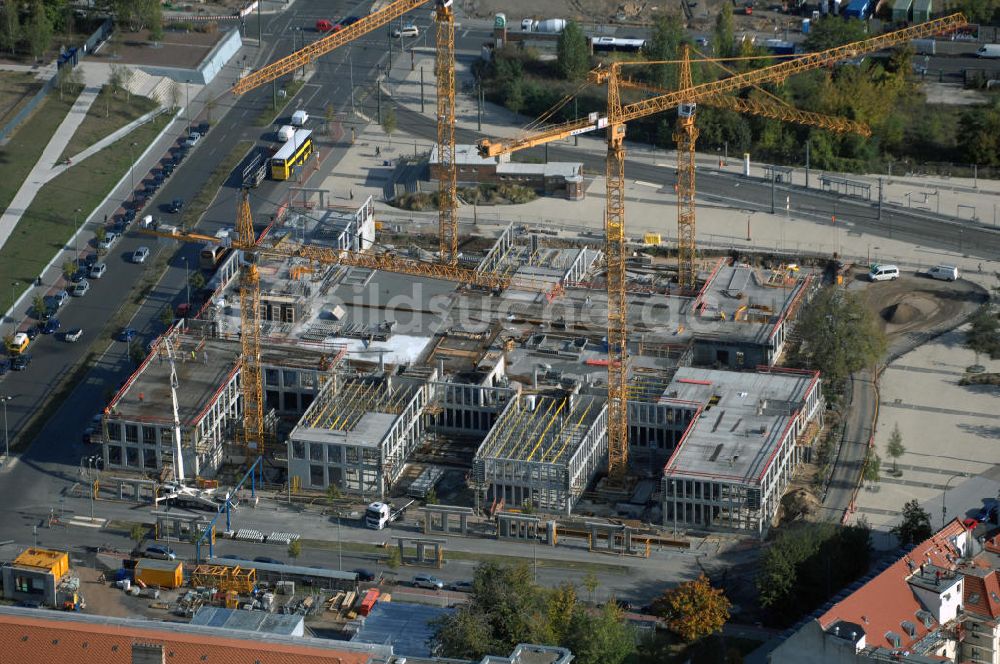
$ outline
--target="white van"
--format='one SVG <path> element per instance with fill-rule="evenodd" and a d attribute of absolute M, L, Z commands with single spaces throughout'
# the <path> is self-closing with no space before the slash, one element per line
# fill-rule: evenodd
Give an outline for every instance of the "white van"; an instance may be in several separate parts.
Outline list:
<path fill-rule="evenodd" d="M 927 272 L 928 276 L 934 279 L 949 281 L 956 281 L 959 277 L 959 271 L 957 267 L 944 264 L 931 267 Z"/>
<path fill-rule="evenodd" d="M 879 281 L 894 280 L 899 278 L 899 270 L 897 266 L 893 265 L 885 265 L 875 264 L 871 266 L 869 276 L 870 280 L 874 282 Z"/>
<path fill-rule="evenodd" d="M 978 57 L 983 58 L 1000 58 L 1000 44 L 985 44 L 978 49 L 977 52 Z"/>

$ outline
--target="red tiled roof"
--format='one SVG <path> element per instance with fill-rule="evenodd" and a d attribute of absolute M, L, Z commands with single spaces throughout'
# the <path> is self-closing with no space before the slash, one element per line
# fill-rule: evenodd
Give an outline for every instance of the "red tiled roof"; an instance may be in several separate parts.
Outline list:
<path fill-rule="evenodd" d="M 47 664 L 80 664 L 84 662 L 99 662 L 103 664 L 131 664 L 133 644 L 162 645 L 166 664 L 365 664 L 370 658 L 369 653 L 252 639 L 231 638 L 206 634 L 204 630 L 185 632 L 125 625 L 120 622 L 78 621 L 61 619 L 61 614 L 53 612 L 50 618 L 40 611 L 38 616 L 0 614 L 0 641 L 3 645 L 1 660 L 5 662 L 43 662 Z"/>
<path fill-rule="evenodd" d="M 919 567 L 923 562 L 947 569 L 954 569 L 955 565 L 947 558 L 957 559 L 960 553 L 951 543 L 951 538 L 966 532 L 964 525 L 955 519 L 927 540 L 919 544 L 910 552 L 842 601 L 837 603 L 818 619 L 822 629 L 826 630 L 835 623 L 842 620 L 860 625 L 865 631 L 867 647 L 881 647 L 894 650 L 896 646 L 887 640 L 886 633 L 891 631 L 901 638 L 900 648 L 905 649 L 938 627 L 935 620 L 928 629 L 915 613 L 923 609 L 913 592 L 907 580 L 913 573 L 911 566 Z M 910 636 L 902 627 L 903 620 L 915 626 L 914 636 Z"/>
<path fill-rule="evenodd" d="M 974 574 L 965 574 L 963 604 L 968 612 L 974 613 L 994 619 L 1000 618 L 1000 579 L 995 569 L 987 574 L 981 576 Z"/>

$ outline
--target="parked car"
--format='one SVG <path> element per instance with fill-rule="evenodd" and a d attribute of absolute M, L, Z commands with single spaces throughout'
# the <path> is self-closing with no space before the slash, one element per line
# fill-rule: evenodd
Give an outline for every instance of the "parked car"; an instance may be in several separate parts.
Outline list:
<path fill-rule="evenodd" d="M 106 233 L 104 240 L 99 243 L 99 248 L 108 251 L 112 248 L 119 238 L 119 234 L 113 231 Z"/>
<path fill-rule="evenodd" d="M 0 376 L 6 374 L 10 369 L 11 362 L 9 358 L 4 357 L 0 357 Z"/>
<path fill-rule="evenodd" d="M 90 286 L 89 281 L 85 280 L 82 280 L 73 287 L 72 292 L 72 296 L 77 297 L 81 297 L 85 295 L 89 292 Z"/>
<path fill-rule="evenodd" d="M 139 246 L 133 253 L 131 259 L 133 263 L 140 264 L 144 263 L 148 257 L 150 253 L 149 247 L 143 246 Z"/>
<path fill-rule="evenodd" d="M 361 17 L 352 15 L 344 18 L 340 21 L 340 26 L 347 27 L 359 21 Z"/>
<path fill-rule="evenodd" d="M 393 36 L 396 38 L 402 38 L 406 37 L 415 38 L 419 36 L 419 29 L 413 24 L 407 24 L 393 31 Z"/>
<path fill-rule="evenodd" d="M 104 262 L 95 264 L 90 268 L 89 277 L 92 279 L 98 279 L 102 278 L 107 270 L 107 266 Z"/>
<path fill-rule="evenodd" d="M 137 336 L 137 331 L 134 329 L 129 327 L 125 327 L 118 333 L 117 337 L 119 341 L 130 342 Z"/>
<path fill-rule="evenodd" d="M 30 353 L 22 353 L 12 358 L 11 363 L 11 369 L 15 371 L 24 371 L 31 362 L 32 356 Z"/>
<path fill-rule="evenodd" d="M 70 296 L 66 290 L 60 290 L 55 293 L 51 296 L 52 300 L 51 301 L 55 304 L 56 308 L 63 306 L 68 300 Z"/>
<path fill-rule="evenodd" d="M 414 587 L 431 589 L 436 590 L 442 590 L 444 587 L 444 582 L 437 578 L 430 575 L 421 574 L 413 577 L 412 584 Z"/>
<path fill-rule="evenodd" d="M 285 565 L 284 561 L 264 556 L 254 557 L 253 561 L 259 563 L 279 565 Z"/>
<path fill-rule="evenodd" d="M 46 320 L 41 329 L 42 334 L 52 334 L 59 330 L 61 326 L 60 322 L 57 318 L 51 317 L 47 320 Z"/>
<path fill-rule="evenodd" d="M 450 586 L 451 590 L 462 592 L 471 592 L 473 588 L 473 585 L 471 581 L 455 581 Z"/>
<path fill-rule="evenodd" d="M 357 574 L 359 581 L 366 582 L 370 582 L 375 581 L 376 577 L 375 573 L 365 568 L 358 568 L 352 571 Z"/>
<path fill-rule="evenodd" d="M 957 267 L 945 264 L 941 264 L 928 269 L 926 274 L 931 278 L 939 280 L 954 281 L 959 278 L 959 271 Z"/>
<path fill-rule="evenodd" d="M 182 199 L 178 198 L 171 201 L 168 208 L 169 212 L 174 213 L 178 213 L 182 211 L 184 203 Z"/>
<path fill-rule="evenodd" d="M 166 546 L 151 544 L 144 549 L 142 553 L 145 557 L 166 560 L 176 560 L 176 554 L 173 550 Z"/>
<path fill-rule="evenodd" d="M 85 279 L 87 275 L 87 271 L 85 267 L 86 266 L 82 266 L 74 272 L 70 279 L 71 282 L 76 284 L 81 282 Z"/>
<path fill-rule="evenodd" d="M 76 328 L 65 333 L 64 339 L 68 342 L 73 343 L 77 342 L 82 336 L 83 332 L 83 328 Z"/>
<path fill-rule="evenodd" d="M 191 132 L 188 137 L 184 144 L 186 147 L 191 148 L 195 147 L 200 140 L 202 136 L 199 132 Z"/>
<path fill-rule="evenodd" d="M 84 258 L 83 263 L 87 268 L 90 268 L 97 264 L 99 258 L 96 253 L 94 254 L 89 254 Z"/>
<path fill-rule="evenodd" d="M 994 502 L 984 506 L 978 514 L 976 518 L 979 522 L 986 523 L 992 523 L 997 521 L 998 513 L 1000 513 L 1000 503 Z"/>

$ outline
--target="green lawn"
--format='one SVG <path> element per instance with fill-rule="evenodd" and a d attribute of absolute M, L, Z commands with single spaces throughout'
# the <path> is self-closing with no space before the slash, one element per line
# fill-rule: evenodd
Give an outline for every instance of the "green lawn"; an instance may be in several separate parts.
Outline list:
<path fill-rule="evenodd" d="M 46 184 L 24 214 L 8 240 L 0 250 L 0 284 L 29 284 L 75 232 L 74 217 L 78 220 L 92 212 L 131 166 L 130 151 L 126 148 L 131 141 L 137 144 L 133 151 L 135 155 L 141 154 L 162 129 L 166 117 L 162 116 L 153 122 L 145 124 L 117 142 L 69 169 Z M 0 287 L 0 310 L 6 310 L 10 305 L 11 289 Z M 0 183 L 0 187 L 6 186 L 8 178 L 4 178 Z M 81 246 L 89 239 L 81 237 Z M 75 212 L 77 208 L 82 210 L 78 217 Z M 14 294 L 20 295 L 23 287 Z"/>
<path fill-rule="evenodd" d="M 270 105 L 257 117 L 256 126 L 264 127 L 271 125 L 290 103 L 303 86 L 304 82 L 300 80 L 295 80 L 285 86 L 286 96 L 277 98 L 277 107 L 275 108 Z"/>
<path fill-rule="evenodd" d="M 33 72 L 0 71 L 0 126 L 4 125 L 19 112 L 42 86 L 42 82 L 36 79 Z"/>
<path fill-rule="evenodd" d="M 3 173 L 0 183 L 0 209 L 6 209 L 21 185 L 37 161 L 51 137 L 70 109 L 81 88 L 77 88 L 73 94 L 67 94 L 61 101 L 57 93 L 50 93 L 28 120 L 15 131 L 10 141 L 0 149 L 0 169 Z"/>
<path fill-rule="evenodd" d="M 123 90 L 116 95 L 112 93 L 109 86 L 105 85 L 59 159 L 62 160 L 72 157 L 124 126 L 156 108 L 157 104 L 148 98 L 134 95 L 127 96 Z"/>

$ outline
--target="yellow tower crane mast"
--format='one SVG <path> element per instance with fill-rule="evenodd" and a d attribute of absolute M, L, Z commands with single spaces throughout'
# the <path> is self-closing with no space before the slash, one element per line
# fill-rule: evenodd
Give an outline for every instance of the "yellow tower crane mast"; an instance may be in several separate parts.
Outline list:
<path fill-rule="evenodd" d="M 484 139 L 479 142 L 479 151 L 484 156 L 496 156 L 540 145 L 589 131 L 605 129 L 607 137 L 607 196 L 605 213 L 608 305 L 609 380 L 608 469 L 610 478 L 619 479 L 625 474 L 628 454 L 627 399 L 625 384 L 627 377 L 627 304 L 625 293 L 624 135 L 626 123 L 675 108 L 764 83 L 782 81 L 791 75 L 818 68 L 845 59 L 891 47 L 911 40 L 957 29 L 967 24 L 964 15 L 958 13 L 860 41 L 791 59 L 772 65 L 704 84 L 695 85 L 629 104 L 623 104 L 620 97 L 620 69 L 625 63 L 618 62 L 591 72 L 590 82 L 608 84 L 607 117 L 593 116 L 562 123 L 540 131 L 512 138 Z"/>
<path fill-rule="evenodd" d="M 455 116 L 454 15 L 451 0 L 435 0 L 436 34 L 437 130 L 437 153 L 442 176 L 439 182 L 439 249 L 442 262 L 456 265 L 458 252 L 457 183 L 454 130 Z M 383 26 L 428 2 L 430 0 L 396 0 L 383 8 L 334 33 L 328 35 L 239 79 L 229 91 L 234 95 L 239 96 L 304 66 L 332 51 Z"/>

